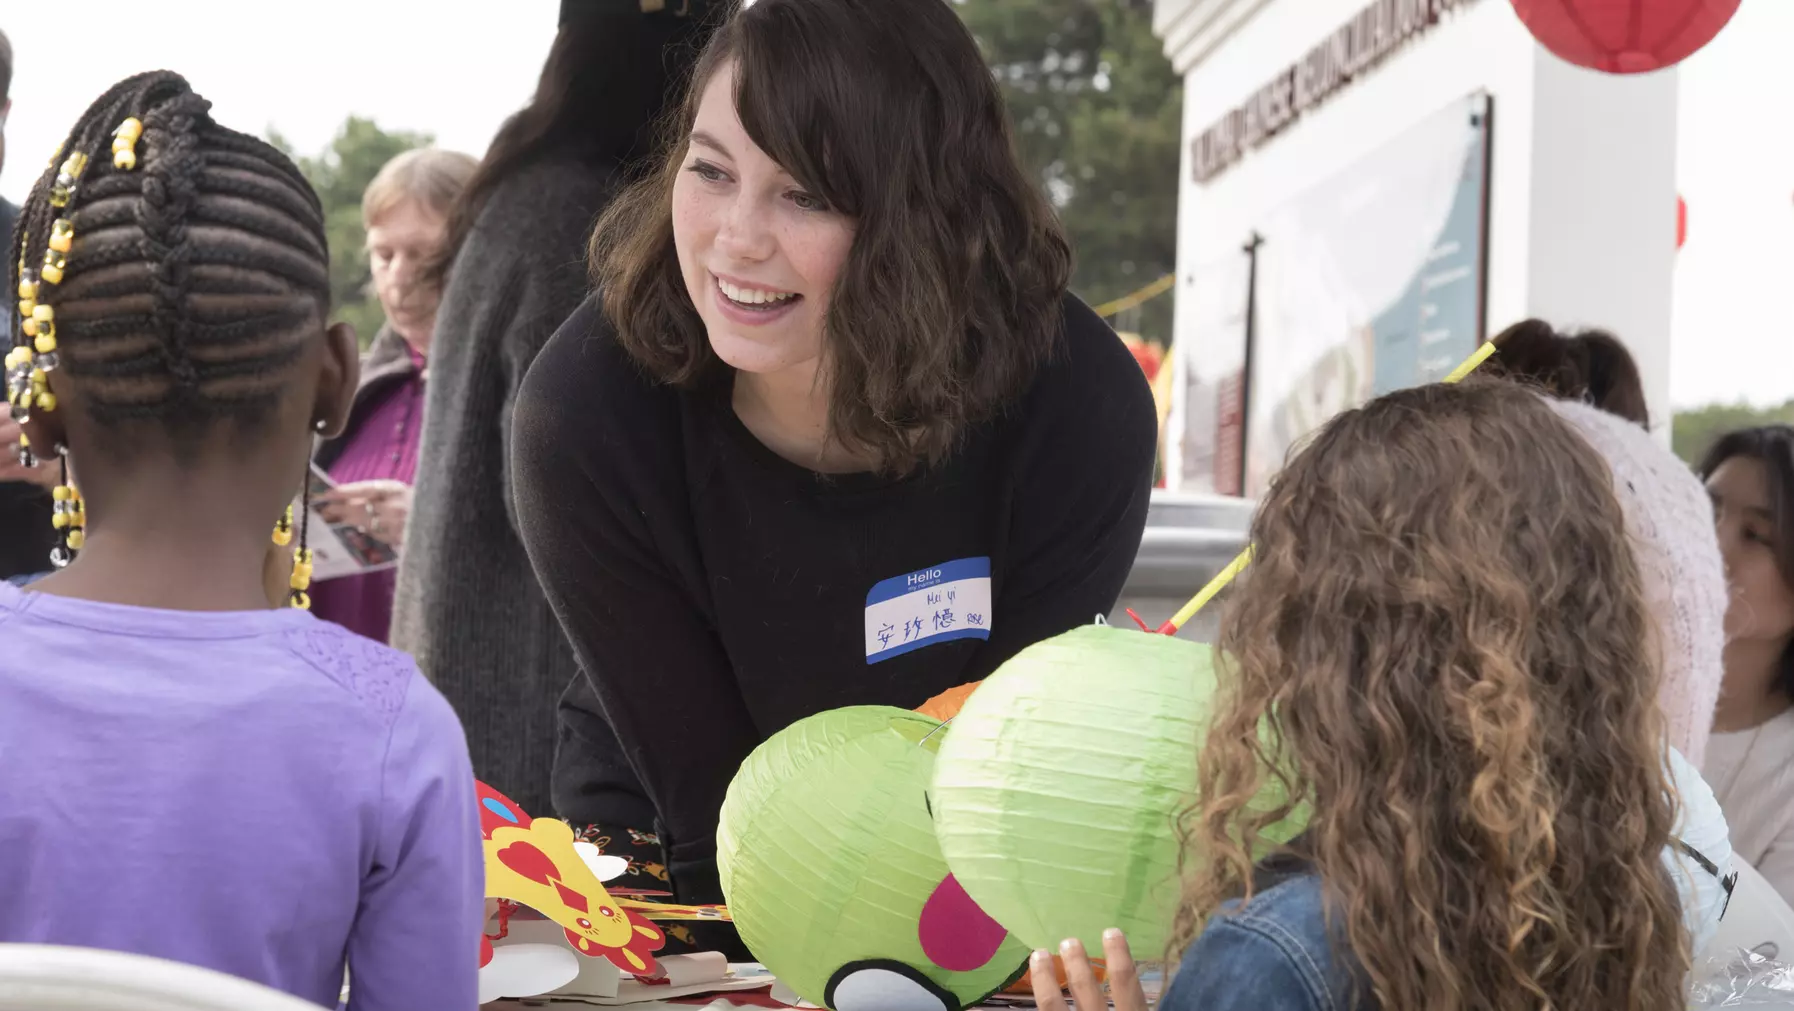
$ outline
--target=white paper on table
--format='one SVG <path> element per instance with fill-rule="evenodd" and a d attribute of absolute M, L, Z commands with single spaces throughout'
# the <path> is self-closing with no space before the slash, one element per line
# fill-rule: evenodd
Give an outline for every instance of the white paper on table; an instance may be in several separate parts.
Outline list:
<path fill-rule="evenodd" d="M 704 994 L 754 990 L 766 988 L 775 982 L 771 975 L 728 977 L 723 979 L 683 986 L 657 985 L 644 984 L 632 977 L 623 978 L 614 997 L 589 996 L 582 994 L 570 994 L 566 988 L 554 992 L 556 996 L 577 996 L 591 1003 L 606 1006 L 616 1006 L 661 1001 Z M 667 956 L 668 960 L 682 956 Z"/>
<path fill-rule="evenodd" d="M 620 970 L 607 959 L 590 957 L 575 951 L 567 940 L 564 928 L 550 920 L 513 918 L 509 922 L 506 938 L 493 942 L 495 948 L 513 944 L 553 944 L 575 953 L 579 963 L 578 973 L 564 985 L 552 991 L 556 995 L 569 995 L 613 997 L 617 994 L 622 974 Z"/>
<path fill-rule="evenodd" d="M 492 961 L 480 969 L 478 979 L 478 1001 L 483 1004 L 507 997 L 532 997 L 550 992 L 579 973 L 578 955 L 566 947 L 543 944 L 513 944 L 494 948 Z"/>
<path fill-rule="evenodd" d="M 775 978 L 757 963 L 729 964 L 720 952 L 689 955 L 668 955 L 657 959 L 670 981 L 665 984 L 648 984 L 626 975 L 607 959 L 578 954 L 579 974 L 569 982 L 548 994 L 558 998 L 577 998 L 586 1002 L 604 1005 L 635 1004 L 703 994 L 752 990 L 768 987 Z M 495 949 L 512 944 L 553 944 L 574 951 L 561 927 L 551 921 L 535 919 L 511 919 L 506 938 L 493 942 Z"/>
<path fill-rule="evenodd" d="M 678 988 L 699 984 L 727 980 L 730 976 L 730 967 L 725 955 L 720 952 L 701 952 L 689 954 L 670 955 L 656 959 L 661 972 L 656 981 L 665 981 L 662 985 Z"/>

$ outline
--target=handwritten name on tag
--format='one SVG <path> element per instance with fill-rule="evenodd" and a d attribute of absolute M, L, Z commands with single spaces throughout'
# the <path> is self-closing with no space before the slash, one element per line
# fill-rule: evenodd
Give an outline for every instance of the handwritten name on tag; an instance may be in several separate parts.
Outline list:
<path fill-rule="evenodd" d="M 869 591 L 865 611 L 866 654 L 869 665 L 927 646 L 958 639 L 973 638 L 989 640 L 992 598 L 989 557 L 976 557 L 956 560 L 880 581 Z"/>

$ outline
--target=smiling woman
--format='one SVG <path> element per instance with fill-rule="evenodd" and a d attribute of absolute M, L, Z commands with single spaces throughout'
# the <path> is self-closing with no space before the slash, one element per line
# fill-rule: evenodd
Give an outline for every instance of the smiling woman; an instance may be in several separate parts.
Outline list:
<path fill-rule="evenodd" d="M 1066 290 L 1071 257 L 1057 219 L 1016 156 L 1004 106 L 972 37 L 945 0 L 759 0 L 722 25 L 701 60 L 657 172 L 618 198 L 596 229 L 591 264 L 602 294 L 568 321 L 538 359 L 519 397 L 512 441 L 519 522 L 533 562 L 584 669 L 564 700 L 554 796 L 558 813 L 615 838 L 649 835 L 639 812 L 651 812 L 681 901 L 720 899 L 714 853 L 718 813 L 728 782 L 751 749 L 785 726 L 823 710 L 866 703 L 912 707 L 948 688 L 981 678 L 1024 647 L 1110 612 L 1131 567 L 1144 525 L 1157 435 L 1151 396 L 1139 368 L 1112 330 Z"/>

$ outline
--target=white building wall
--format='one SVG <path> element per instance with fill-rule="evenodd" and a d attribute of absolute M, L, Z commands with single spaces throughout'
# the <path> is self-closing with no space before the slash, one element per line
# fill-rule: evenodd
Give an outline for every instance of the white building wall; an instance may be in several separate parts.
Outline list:
<path fill-rule="evenodd" d="M 1366 6 L 1366 0 L 1159 0 L 1154 19 L 1170 59 L 1185 76 L 1183 186 L 1179 209 L 1180 296 L 1175 326 L 1183 353 L 1208 353 L 1191 332 L 1198 309 L 1188 295 L 1193 268 L 1237 250 L 1269 212 L 1343 169 L 1444 106 L 1477 90 L 1491 94 L 1494 108 L 1486 315 L 1489 333 L 1526 316 L 1539 316 L 1561 326 L 1604 326 L 1617 332 L 1639 360 L 1653 411 L 1667 440 L 1670 286 L 1674 255 L 1676 83 L 1673 71 L 1642 78 L 1617 78 L 1577 69 L 1550 55 L 1532 39 L 1505 0 L 1480 0 L 1454 11 L 1203 185 L 1191 181 L 1188 142 Z"/>

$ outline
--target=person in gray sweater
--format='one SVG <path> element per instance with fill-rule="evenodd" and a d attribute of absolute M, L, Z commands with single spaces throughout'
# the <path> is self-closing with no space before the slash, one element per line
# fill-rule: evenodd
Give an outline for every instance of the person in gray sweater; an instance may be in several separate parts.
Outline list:
<path fill-rule="evenodd" d="M 436 276 L 446 279 L 432 355 L 417 478 L 396 591 L 392 644 L 414 655 L 423 671 L 454 706 L 465 727 L 476 775 L 533 814 L 551 815 L 550 782 L 557 741 L 556 702 L 579 670 L 519 538 L 510 480 L 509 449 L 513 400 L 535 356 L 588 293 L 583 256 L 591 228 L 611 195 L 655 154 L 656 122 L 682 88 L 708 27 L 699 3 L 664 5 L 658 0 L 563 0 L 560 26 L 532 102 L 503 125 L 451 216 L 449 240 Z"/>

